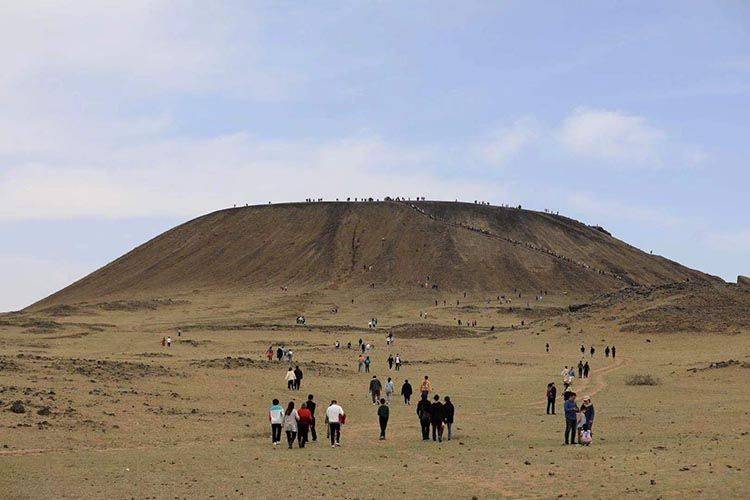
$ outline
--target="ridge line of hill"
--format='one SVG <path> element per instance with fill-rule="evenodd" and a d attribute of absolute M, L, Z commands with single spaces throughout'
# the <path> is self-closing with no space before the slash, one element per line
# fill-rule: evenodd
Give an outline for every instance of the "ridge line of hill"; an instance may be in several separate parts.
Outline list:
<path fill-rule="evenodd" d="M 457 227 L 472 231 L 493 239 L 498 239 L 517 246 L 522 246 L 570 264 L 573 264 L 583 269 L 591 271 L 601 275 L 605 275 L 624 282 L 631 286 L 636 286 L 639 284 L 628 277 L 624 277 L 607 270 L 602 270 L 581 261 L 578 261 L 532 243 L 517 240 L 504 236 L 493 233 L 488 230 L 446 220 L 440 217 L 429 213 L 420 207 L 408 202 L 401 202 L 421 214 L 433 220 L 449 225 L 453 227 Z"/>

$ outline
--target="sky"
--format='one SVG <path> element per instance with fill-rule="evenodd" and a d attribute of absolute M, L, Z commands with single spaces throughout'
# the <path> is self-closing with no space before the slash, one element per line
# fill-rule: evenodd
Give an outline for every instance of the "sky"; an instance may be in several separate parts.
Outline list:
<path fill-rule="evenodd" d="M 205 213 L 233 205 L 354 196 L 425 196 L 430 199 L 483 200 L 552 210 L 604 228 L 633 245 L 734 282 L 738 274 L 750 274 L 749 166 L 750 54 L 750 3 L 740 1 L 606 2 L 458 1 L 175 2 L 169 1 L 30 1 L 0 3 L 0 311 L 22 308 L 81 277 L 175 225 Z"/>

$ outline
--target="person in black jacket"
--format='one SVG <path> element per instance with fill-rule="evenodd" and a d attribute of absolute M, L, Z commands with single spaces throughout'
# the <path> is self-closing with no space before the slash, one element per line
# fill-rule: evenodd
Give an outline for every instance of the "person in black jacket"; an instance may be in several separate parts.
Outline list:
<path fill-rule="evenodd" d="M 443 409 L 444 413 L 444 420 L 446 424 L 447 430 L 447 439 L 451 441 L 452 435 L 452 425 L 454 421 L 454 417 L 455 411 L 454 407 L 449 396 L 445 396 L 444 399 Z"/>
<path fill-rule="evenodd" d="M 444 415 L 444 409 L 443 405 L 440 401 L 439 395 L 434 395 L 434 402 L 431 404 L 430 413 L 432 428 L 432 440 L 435 441 L 442 442 Z"/>
<path fill-rule="evenodd" d="M 431 409 L 431 405 L 429 401 L 425 395 L 423 395 L 417 406 L 416 411 L 419 418 L 421 427 L 422 435 L 422 440 L 429 440 L 429 435 L 431 418 L 430 413 Z"/>
<path fill-rule="evenodd" d="M 303 373 L 299 366 L 295 366 L 294 372 L 296 377 L 296 379 L 294 383 L 294 386 L 295 390 L 299 390 L 301 385 L 301 381 L 303 377 Z"/>
<path fill-rule="evenodd" d="M 413 392 L 413 390 L 407 378 L 402 386 L 401 390 L 401 394 L 404 398 L 404 404 L 409 405 L 410 405 L 410 398 Z"/>
<path fill-rule="evenodd" d="M 546 413 L 554 415 L 555 413 L 555 406 L 556 394 L 557 390 L 554 384 L 554 382 L 550 382 L 548 385 L 546 394 L 547 398 L 547 406 Z"/>
<path fill-rule="evenodd" d="M 312 440 L 314 443 L 317 439 L 315 424 L 316 423 L 315 416 L 316 403 L 313 400 L 314 398 L 313 394 L 309 394 L 307 400 L 307 408 L 310 412 L 312 416 L 312 421 L 310 424 L 309 429 L 311 433 Z"/>

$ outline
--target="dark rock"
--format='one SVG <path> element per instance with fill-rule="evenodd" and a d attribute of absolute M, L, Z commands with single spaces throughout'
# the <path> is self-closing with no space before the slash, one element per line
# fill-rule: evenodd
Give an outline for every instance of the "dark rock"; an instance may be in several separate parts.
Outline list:
<path fill-rule="evenodd" d="M 26 413 L 26 409 L 21 401 L 14 401 L 11 405 L 10 410 L 15 413 L 20 414 Z"/>
<path fill-rule="evenodd" d="M 50 408 L 45 406 L 45 407 L 40 408 L 37 412 L 38 415 L 43 416 L 48 416 L 52 413 L 51 412 Z"/>

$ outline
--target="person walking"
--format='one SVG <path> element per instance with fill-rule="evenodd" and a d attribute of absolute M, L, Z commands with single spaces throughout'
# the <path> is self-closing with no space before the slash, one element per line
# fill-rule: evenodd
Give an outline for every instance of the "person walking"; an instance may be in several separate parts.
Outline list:
<path fill-rule="evenodd" d="M 432 440 L 435 441 L 442 442 L 444 417 L 444 410 L 443 405 L 440 400 L 439 395 L 434 395 L 434 401 L 431 405 L 430 409 L 430 413 L 432 429 Z"/>
<path fill-rule="evenodd" d="M 590 349 L 590 357 L 594 358 L 595 351 L 596 351 L 594 346 L 591 346 Z"/>
<path fill-rule="evenodd" d="M 392 402 L 393 394 L 395 387 L 393 380 L 389 376 L 386 383 L 384 387 L 385 395 L 385 400 L 388 405 Z"/>
<path fill-rule="evenodd" d="M 294 390 L 296 383 L 296 376 L 292 367 L 289 367 L 289 368 L 286 374 L 285 379 L 287 383 L 288 390 Z"/>
<path fill-rule="evenodd" d="M 294 372 L 296 377 L 294 386 L 295 390 L 300 390 L 301 385 L 301 381 L 303 377 L 303 373 L 299 366 L 295 366 Z"/>
<path fill-rule="evenodd" d="M 546 412 L 549 416 L 549 414 L 555 415 L 555 405 L 557 389 L 556 388 L 554 382 L 550 382 L 547 387 L 546 395 L 547 399 L 547 407 Z"/>
<path fill-rule="evenodd" d="M 266 356 L 268 361 L 272 361 L 274 354 L 272 346 L 269 346 L 268 351 L 267 349 Z"/>
<path fill-rule="evenodd" d="M 314 403 L 314 398 L 313 394 L 309 394 L 306 402 L 307 408 L 310 411 L 311 415 L 310 432 L 313 443 L 317 441 L 316 426 L 315 411 L 317 406 L 315 402 Z"/>
<path fill-rule="evenodd" d="M 550 344 L 548 343 L 547 342 L 545 346 L 546 352 L 547 353 L 549 353 L 550 349 Z"/>
<path fill-rule="evenodd" d="M 605 357 L 607 357 L 608 358 L 610 354 L 610 347 L 608 346 L 606 346 L 605 351 Z"/>
<path fill-rule="evenodd" d="M 583 361 L 581 360 L 579 360 L 579 362 L 577 366 L 578 370 L 578 377 L 579 379 L 583 378 Z"/>
<path fill-rule="evenodd" d="M 370 372 L 371 359 L 370 359 L 369 355 L 365 358 L 364 362 L 365 368 L 365 372 L 368 373 Z"/>
<path fill-rule="evenodd" d="M 358 357 L 358 373 L 362 372 L 364 369 L 364 362 L 365 360 L 364 355 L 360 354 Z"/>
<path fill-rule="evenodd" d="M 292 449 L 298 430 L 298 426 L 299 416 L 297 410 L 295 410 L 295 405 L 293 401 L 290 401 L 284 413 L 284 429 L 286 433 L 288 444 L 288 448 Z"/>
<path fill-rule="evenodd" d="M 581 344 L 580 349 L 581 354 L 584 354 L 585 352 L 585 348 L 583 344 Z"/>
<path fill-rule="evenodd" d="M 271 425 L 272 437 L 272 442 L 273 446 L 277 446 L 281 441 L 281 434 L 284 417 L 284 409 L 279 403 L 279 399 L 273 399 L 272 404 L 269 409 L 269 421 Z"/>
<path fill-rule="evenodd" d="M 565 403 L 564 401 L 565 419 L 565 444 L 576 444 L 575 440 L 577 423 L 577 414 L 579 410 L 575 402 L 576 397 L 576 393 L 570 392 L 564 395 Z"/>
<path fill-rule="evenodd" d="M 379 421 L 380 431 L 380 440 L 385 440 L 386 434 L 386 430 L 389 418 L 389 408 L 384 398 L 380 398 L 380 405 L 377 411 Z"/>
<path fill-rule="evenodd" d="M 454 421 L 455 409 L 449 396 L 445 396 L 444 399 L 443 409 L 444 413 L 444 420 L 446 425 L 447 431 L 447 440 L 451 441 L 452 437 L 452 426 Z"/>
<path fill-rule="evenodd" d="M 282 358 L 284 354 L 284 351 L 282 346 L 279 346 L 276 351 L 277 361 L 281 361 Z"/>
<path fill-rule="evenodd" d="M 394 358 L 392 354 L 389 354 L 389 356 L 387 360 L 389 368 L 389 370 L 393 369 L 394 362 Z"/>
<path fill-rule="evenodd" d="M 400 371 L 400 368 L 402 364 L 402 361 L 399 353 L 395 357 L 394 362 L 396 371 Z"/>
<path fill-rule="evenodd" d="M 172 339 L 169 335 L 166 339 L 166 343 L 168 348 L 171 347 L 172 343 Z"/>
<path fill-rule="evenodd" d="M 590 368 L 588 361 L 586 361 L 583 367 L 583 377 L 588 379 Z"/>
<path fill-rule="evenodd" d="M 430 392 L 432 391 L 432 385 L 427 375 L 425 375 L 423 380 L 420 386 L 420 391 L 423 397 L 428 397 Z"/>
<path fill-rule="evenodd" d="M 377 402 L 380 398 L 380 394 L 382 389 L 382 384 L 377 376 L 373 376 L 370 382 L 369 387 L 369 391 L 371 394 L 373 404 L 377 404 Z"/>
<path fill-rule="evenodd" d="M 299 421 L 298 422 L 298 444 L 299 448 L 304 448 L 306 443 L 308 442 L 308 436 L 310 427 L 312 423 L 312 415 L 310 411 L 307 407 L 307 403 L 302 403 L 302 404 L 298 412 Z"/>
<path fill-rule="evenodd" d="M 341 426 L 345 420 L 345 414 L 343 408 L 339 405 L 338 405 L 336 400 L 332 400 L 330 405 L 326 411 L 326 417 L 328 421 L 330 441 L 332 448 L 336 447 L 340 447 Z"/>
<path fill-rule="evenodd" d="M 613 345 L 611 349 L 612 358 L 615 359 L 616 355 L 616 347 Z"/>
<path fill-rule="evenodd" d="M 405 405 L 410 405 L 410 399 L 413 392 L 412 386 L 411 385 L 408 380 L 409 379 L 406 379 L 402 386 L 401 391 L 401 395 L 403 396 Z"/>
<path fill-rule="evenodd" d="M 420 421 L 422 436 L 423 441 L 429 439 L 431 416 L 430 417 L 431 404 L 427 398 L 427 396 L 423 394 L 418 404 L 417 405 L 416 412 Z"/>

